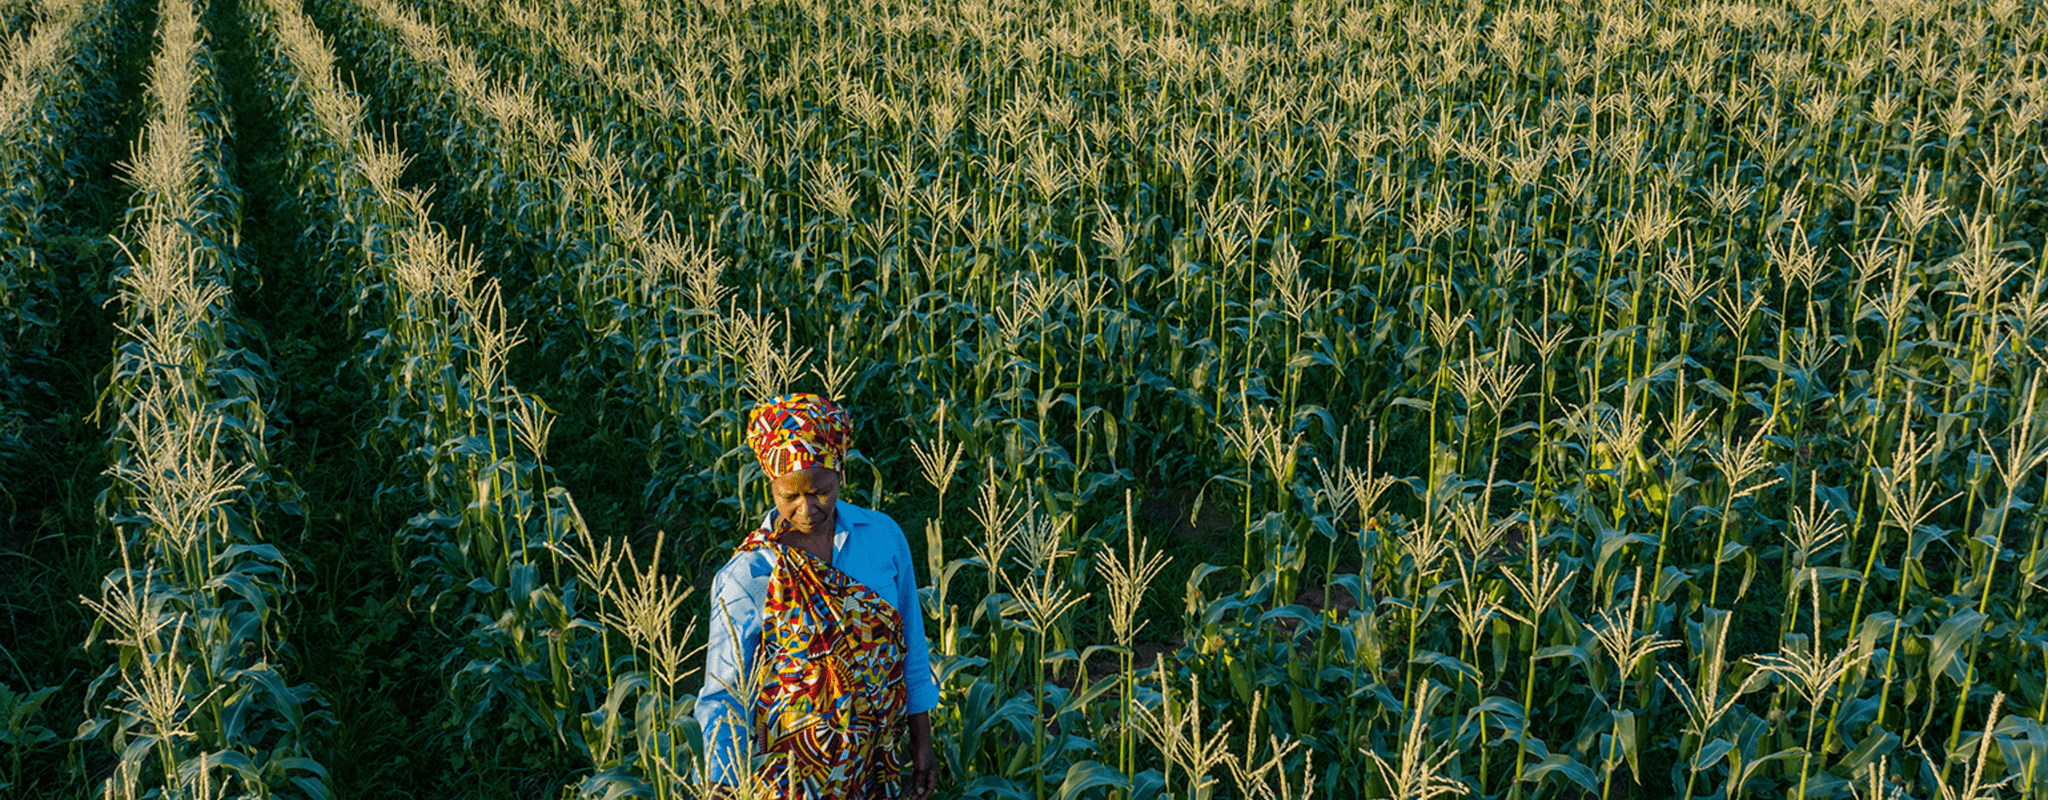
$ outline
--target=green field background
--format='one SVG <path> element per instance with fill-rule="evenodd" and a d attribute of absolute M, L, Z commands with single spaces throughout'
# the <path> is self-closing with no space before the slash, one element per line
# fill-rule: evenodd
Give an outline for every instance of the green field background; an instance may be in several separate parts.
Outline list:
<path fill-rule="evenodd" d="M 707 796 L 695 707 L 709 578 L 771 505 L 742 428 L 754 400 L 793 390 L 830 394 L 857 420 L 844 499 L 896 518 L 911 540 L 942 699 L 933 716 L 942 798 L 2026 798 L 2048 789 L 2048 627 L 2041 619 L 2047 332 L 2048 7 L 2032 0 L 1593 1 L 1197 0 L 918 3 L 893 0 L 0 0 L 0 722 L 0 797 L 674 798 Z"/>

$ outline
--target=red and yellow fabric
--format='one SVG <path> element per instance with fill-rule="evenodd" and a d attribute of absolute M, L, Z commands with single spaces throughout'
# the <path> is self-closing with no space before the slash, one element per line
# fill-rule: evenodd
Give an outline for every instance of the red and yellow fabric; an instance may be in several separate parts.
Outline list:
<path fill-rule="evenodd" d="M 756 453 L 764 473 L 771 481 L 791 472 L 812 467 L 822 467 L 841 472 L 850 445 L 852 422 L 844 408 L 817 394 L 789 394 L 768 399 L 749 411 L 747 442 Z"/>
<path fill-rule="evenodd" d="M 861 800 L 899 797 L 906 760 L 900 747 L 906 724 L 905 645 L 903 621 L 895 608 L 874 591 L 801 549 L 779 543 L 765 526 L 748 537 L 735 552 L 769 549 L 777 556 L 762 612 L 762 632 L 754 663 L 760 688 L 753 712 L 754 751 L 770 756 L 758 776 L 771 797 L 777 800 Z"/>

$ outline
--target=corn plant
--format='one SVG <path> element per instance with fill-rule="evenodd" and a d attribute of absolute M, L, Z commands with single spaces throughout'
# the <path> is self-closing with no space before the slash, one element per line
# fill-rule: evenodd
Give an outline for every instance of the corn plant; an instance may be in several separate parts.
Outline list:
<path fill-rule="evenodd" d="M 92 636 L 115 650 L 114 662 L 94 681 L 91 694 L 110 714 L 92 716 L 80 736 L 107 742 L 119 759 L 101 789 L 106 797 L 329 796 L 325 769 L 308 753 L 330 717 L 316 709 L 313 688 L 289 685 L 280 667 L 295 654 L 278 615 L 292 584 L 290 560 L 265 536 L 265 527 L 290 508 L 297 490 L 270 467 L 263 394 L 272 379 L 256 351 L 262 336 L 234 312 L 234 287 L 242 276 L 233 244 L 240 223 L 238 196 L 220 160 L 222 99 L 214 62 L 195 4 L 173 0 L 159 4 L 156 56 L 148 74 L 151 116 L 128 176 L 135 195 L 124 245 L 130 261 L 117 275 L 126 338 L 116 355 L 102 411 L 109 418 L 112 487 L 102 498 L 123 568 L 105 578 L 99 598 L 82 598 L 99 615 Z"/>
<path fill-rule="evenodd" d="M 691 779 L 687 746 L 666 731 L 688 708 L 676 706 L 690 632 L 669 630 L 669 617 L 690 593 L 659 574 L 659 562 L 621 572 L 616 544 L 591 542 L 566 490 L 552 482 L 543 463 L 551 414 L 538 399 L 520 394 L 503 373 L 507 353 L 517 344 L 494 283 L 478 274 L 478 261 L 430 220 L 423 194 L 397 186 L 404 157 L 365 133 L 363 100 L 340 82 L 332 54 L 297 5 L 275 2 L 251 10 L 252 22 L 269 36 L 270 86 L 298 122 L 291 163 L 322 180 L 299 199 L 334 226 L 341 254 L 328 265 L 330 281 L 370 334 L 360 359 L 391 411 L 375 441 L 398 461 L 382 496 L 423 507 L 394 539 L 394 554 L 406 556 L 434 618 L 452 617 L 462 648 L 443 657 L 456 724 L 471 738 L 508 715 L 522 735 L 575 747 L 603 777 L 635 764 L 663 797 Z"/>
<path fill-rule="evenodd" d="M 87 112 L 116 52 L 129 38 L 120 26 L 134 4 L 123 2 L 19 2 L 0 13 L 7 20 L 5 62 L 0 71 L 0 160 L 0 248 L 0 332 L 7 342 L 0 350 L 0 461 L 16 462 L 28 445 L 22 433 L 30 423 L 25 405 L 31 382 L 21 369 L 29 363 L 52 359 L 53 328 L 61 322 L 67 306 L 44 254 L 39 251 L 47 220 L 65 186 L 81 169 L 79 153 Z"/>

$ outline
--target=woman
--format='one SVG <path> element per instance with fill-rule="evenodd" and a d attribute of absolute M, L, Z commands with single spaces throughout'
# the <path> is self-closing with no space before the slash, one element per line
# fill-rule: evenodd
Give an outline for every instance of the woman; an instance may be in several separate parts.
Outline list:
<path fill-rule="evenodd" d="M 775 507 L 714 578 L 706 675 L 695 712 L 710 751 L 708 780 L 728 787 L 744 783 L 750 753 L 769 756 L 751 775 L 776 800 L 827 800 L 904 797 L 903 769 L 914 767 L 906 797 L 925 800 L 935 787 L 935 767 L 928 713 L 937 703 L 908 543 L 900 527 L 885 514 L 837 502 L 852 420 L 842 408 L 818 395 L 800 394 L 772 398 L 750 411 L 747 438 L 771 484 Z"/>

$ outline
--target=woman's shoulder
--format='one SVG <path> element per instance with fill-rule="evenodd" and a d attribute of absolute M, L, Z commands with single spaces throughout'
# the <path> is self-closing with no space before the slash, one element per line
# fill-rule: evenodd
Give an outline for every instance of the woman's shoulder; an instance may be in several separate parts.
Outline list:
<path fill-rule="evenodd" d="M 769 548 L 736 551 L 714 575 L 714 585 L 726 583 L 744 583 L 750 580 L 766 578 L 774 569 L 774 552 Z"/>
<path fill-rule="evenodd" d="M 882 511 L 859 507 L 842 500 L 838 504 L 841 518 L 850 531 L 857 535 L 888 539 L 897 542 L 900 547 L 907 549 L 907 540 L 902 528 L 892 517 Z"/>
<path fill-rule="evenodd" d="M 844 521 L 850 526 L 873 526 L 894 527 L 896 524 L 890 516 L 879 510 L 861 507 L 843 499 L 836 502 L 836 510 Z"/>
<path fill-rule="evenodd" d="M 899 524 L 887 514 L 879 510 L 863 508 L 842 500 L 838 502 L 838 512 L 849 528 L 871 530 L 877 532 L 887 532 L 902 536 L 902 530 Z"/>

